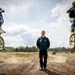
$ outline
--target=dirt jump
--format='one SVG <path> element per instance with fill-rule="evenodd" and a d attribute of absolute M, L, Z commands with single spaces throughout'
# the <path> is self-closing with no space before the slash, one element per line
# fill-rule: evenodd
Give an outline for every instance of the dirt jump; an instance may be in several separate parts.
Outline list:
<path fill-rule="evenodd" d="M 75 75 L 75 62 L 74 61 L 72 62 L 67 62 L 68 60 L 67 61 L 68 57 L 68 54 L 61 53 L 63 54 L 59 53 L 55 55 L 51 55 L 53 54 L 49 53 L 48 58 L 48 69 L 45 71 L 40 71 L 39 68 L 40 70 L 39 65 L 38 53 L 0 53 L 0 75 Z"/>

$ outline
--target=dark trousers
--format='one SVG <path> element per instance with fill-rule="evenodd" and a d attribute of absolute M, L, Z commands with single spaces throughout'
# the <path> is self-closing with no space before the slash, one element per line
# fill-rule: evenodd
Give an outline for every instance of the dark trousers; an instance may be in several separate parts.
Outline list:
<path fill-rule="evenodd" d="M 42 68 L 46 68 L 47 66 L 47 58 L 48 56 L 47 51 L 41 51 L 39 52 L 40 64 L 41 69 Z"/>
<path fill-rule="evenodd" d="M 2 23 L 0 23 L 0 28 L 2 25 Z"/>

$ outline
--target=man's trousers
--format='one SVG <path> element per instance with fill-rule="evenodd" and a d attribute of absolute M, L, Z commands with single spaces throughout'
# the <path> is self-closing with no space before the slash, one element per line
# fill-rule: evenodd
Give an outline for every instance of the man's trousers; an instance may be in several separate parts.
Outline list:
<path fill-rule="evenodd" d="M 43 51 L 45 50 L 39 52 L 40 64 L 41 69 L 42 68 L 46 68 L 47 66 L 47 56 L 48 58 L 47 50 Z"/>

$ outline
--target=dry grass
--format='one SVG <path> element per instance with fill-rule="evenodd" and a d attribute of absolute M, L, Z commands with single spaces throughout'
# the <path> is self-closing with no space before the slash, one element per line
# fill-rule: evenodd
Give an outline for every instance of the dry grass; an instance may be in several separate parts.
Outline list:
<path fill-rule="evenodd" d="M 45 73 L 45 71 L 43 72 L 39 71 L 39 65 L 38 60 L 39 62 L 38 56 L 38 52 L 25 53 L 23 52 L 9 52 L 3 53 L 5 52 L 0 52 L 0 74 L 3 73 L 5 73 L 7 75 L 75 75 L 75 64 L 71 63 L 66 63 L 67 60 L 71 61 L 68 59 L 74 59 L 75 55 L 75 54 L 72 54 L 68 53 L 70 54 L 60 53 L 55 54 L 57 55 L 52 55 L 51 53 L 47 54 L 49 55 L 48 60 L 48 69 Z"/>

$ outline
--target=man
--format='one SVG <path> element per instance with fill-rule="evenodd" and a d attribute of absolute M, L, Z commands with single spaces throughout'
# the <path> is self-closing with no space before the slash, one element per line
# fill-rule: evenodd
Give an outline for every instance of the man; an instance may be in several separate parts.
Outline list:
<path fill-rule="evenodd" d="M 1 28 L 1 27 L 4 22 L 2 13 L 5 11 L 1 9 L 3 8 L 0 8 L 0 30 Z"/>
<path fill-rule="evenodd" d="M 49 48 L 50 44 L 50 43 L 49 39 L 45 36 L 46 32 L 44 30 L 41 32 L 41 36 L 42 37 L 38 38 L 37 43 L 37 47 L 39 48 L 39 52 L 40 64 L 41 70 L 44 70 L 42 69 L 46 70 L 47 68 L 47 60 L 48 54 L 47 49 Z"/>
<path fill-rule="evenodd" d="M 3 22 L 4 24 L 4 21 L 2 13 L 6 12 L 1 8 L 0 9 L 0 34 L 5 33 L 4 29 L 3 31 L 2 29 L 2 27 L 1 29 Z"/>
<path fill-rule="evenodd" d="M 72 27 L 71 32 L 75 32 L 75 1 L 74 3 L 73 1 L 72 6 L 67 12 L 68 13 L 70 18 L 73 19 L 71 29 Z"/>
<path fill-rule="evenodd" d="M 75 18 L 75 2 L 72 2 L 72 7 L 66 12 L 69 13 L 69 17 L 71 18 Z"/>

